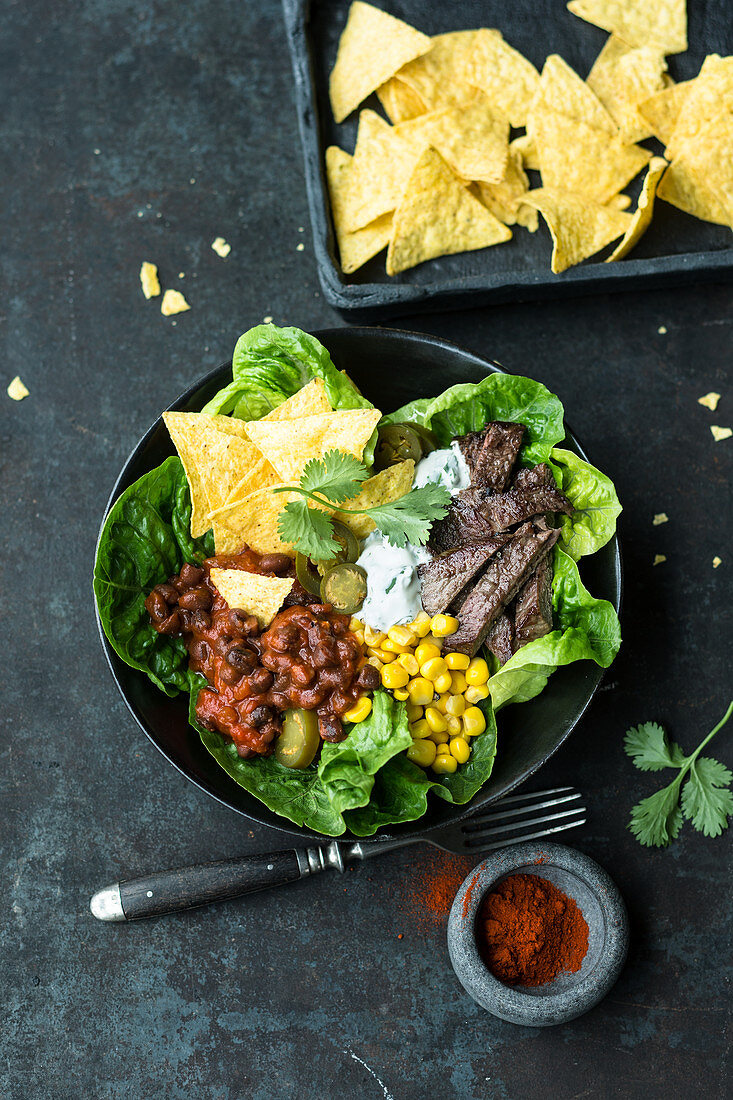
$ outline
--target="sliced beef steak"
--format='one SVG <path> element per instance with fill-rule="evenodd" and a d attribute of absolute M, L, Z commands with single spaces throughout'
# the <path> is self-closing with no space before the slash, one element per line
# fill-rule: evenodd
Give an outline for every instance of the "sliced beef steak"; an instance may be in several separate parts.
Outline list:
<path fill-rule="evenodd" d="M 456 602 L 455 609 L 460 623 L 458 631 L 450 637 L 451 649 L 472 656 L 477 652 L 504 607 L 511 601 L 558 539 L 561 531 L 546 527 L 543 522 L 533 523 L 529 522 L 518 529 L 502 550 L 491 558 L 487 568 L 475 585 Z"/>
<path fill-rule="evenodd" d="M 499 493 L 506 487 L 520 450 L 526 429 L 524 425 L 508 422 L 491 422 L 479 431 L 468 433 L 457 441 L 470 472 L 472 488 L 487 488 Z"/>
<path fill-rule="evenodd" d="M 438 554 L 463 546 L 482 541 L 494 533 L 486 517 L 484 509 L 487 494 L 487 490 L 470 488 L 457 494 L 452 500 L 445 518 L 432 524 L 428 547 L 433 554 Z"/>
<path fill-rule="evenodd" d="M 504 665 L 514 653 L 514 628 L 510 618 L 506 613 L 502 613 L 494 622 L 486 638 L 486 644 L 489 649 L 497 658 L 500 664 Z"/>
<path fill-rule="evenodd" d="M 520 471 L 514 485 L 504 493 L 486 497 L 481 507 L 485 520 L 483 528 L 495 532 L 504 531 L 535 516 L 550 512 L 561 512 L 572 514 L 573 506 L 566 496 L 557 489 L 549 467 L 545 464 L 540 464 L 534 468 Z"/>
<path fill-rule="evenodd" d="M 552 586 L 553 570 L 551 557 L 547 555 L 539 564 L 535 571 L 517 595 L 514 611 L 514 651 L 531 641 L 544 636 L 553 629 L 552 608 Z"/>
<path fill-rule="evenodd" d="M 419 566 L 418 573 L 421 584 L 421 600 L 423 608 L 432 615 L 444 612 L 459 596 L 464 589 L 489 560 L 507 541 L 508 535 L 498 535 L 478 543 L 448 551 Z"/>

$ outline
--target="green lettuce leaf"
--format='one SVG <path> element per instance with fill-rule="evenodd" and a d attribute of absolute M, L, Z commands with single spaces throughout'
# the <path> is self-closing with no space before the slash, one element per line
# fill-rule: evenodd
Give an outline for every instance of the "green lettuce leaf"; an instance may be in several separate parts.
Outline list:
<path fill-rule="evenodd" d="M 553 606 L 558 627 L 549 634 L 522 647 L 489 680 L 490 695 L 496 710 L 508 704 L 529 701 L 543 690 L 551 673 L 561 666 L 583 659 L 589 659 L 606 669 L 617 654 L 621 640 L 619 621 L 611 602 L 594 598 L 583 585 L 575 561 L 557 545 L 554 554 Z"/>
<path fill-rule="evenodd" d="M 526 377 L 495 373 L 476 384 L 461 384 L 453 386 L 434 399 L 418 399 L 384 418 L 382 424 L 406 421 L 423 424 L 434 432 L 442 445 L 448 446 L 453 438 L 481 428 L 492 419 L 522 423 L 528 428 L 522 453 L 522 461 L 529 465 L 549 459 L 553 446 L 564 439 L 563 407 L 559 399 L 540 383 Z"/>
<path fill-rule="evenodd" d="M 616 520 L 622 510 L 613 482 L 605 475 L 570 451 L 553 447 L 552 453 L 553 469 L 560 488 L 572 502 L 576 510 L 572 517 L 563 516 L 561 543 L 566 552 L 577 561 L 583 556 L 594 553 L 611 539 L 616 529 Z"/>
<path fill-rule="evenodd" d="M 214 553 L 211 532 L 196 540 L 190 536 L 190 494 L 182 465 L 178 457 L 171 457 L 154 470 L 144 475 L 121 495 L 110 510 L 100 536 L 95 563 L 93 585 L 101 623 L 111 645 L 125 663 L 147 674 L 156 686 L 170 696 L 187 689 L 187 651 L 183 639 L 159 634 L 151 625 L 144 603 L 151 589 L 179 571 L 184 562 L 198 562 Z"/>

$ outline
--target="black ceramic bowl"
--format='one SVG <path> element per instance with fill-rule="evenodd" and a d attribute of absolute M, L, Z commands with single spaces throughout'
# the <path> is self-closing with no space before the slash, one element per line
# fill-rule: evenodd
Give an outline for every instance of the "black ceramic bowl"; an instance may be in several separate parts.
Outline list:
<path fill-rule="evenodd" d="M 421 834 L 431 828 L 449 823 L 506 794 L 538 770 L 569 736 L 588 706 L 604 674 L 592 661 L 581 661 L 556 671 L 541 695 L 529 702 L 499 713 L 499 745 L 495 767 L 490 779 L 467 807 L 455 807 L 437 798 L 430 801 L 428 813 L 416 822 L 380 832 L 377 836 Z M 432 336 L 389 329 L 352 327 L 327 330 L 314 333 L 328 349 L 337 368 L 346 370 L 362 392 L 386 413 L 417 397 L 436 395 L 452 384 L 477 381 L 500 367 L 452 344 Z M 187 697 L 167 698 L 141 673 L 122 663 L 109 644 L 98 622 L 101 640 L 116 684 L 140 728 L 180 772 L 213 798 L 253 821 L 303 837 L 318 839 L 321 835 L 286 822 L 237 785 L 210 756 L 187 719 Z M 120 494 L 138 478 L 175 452 L 161 417 L 138 443 L 124 466 L 111 495 L 105 514 Z M 601 550 L 581 563 L 583 578 L 594 595 L 609 600 L 618 611 L 621 597 L 621 563 L 616 537 Z M 169 407 L 176 410 L 197 411 L 231 378 L 229 363 L 199 380 Z M 565 444 L 584 457 L 588 456 L 570 431 Z"/>

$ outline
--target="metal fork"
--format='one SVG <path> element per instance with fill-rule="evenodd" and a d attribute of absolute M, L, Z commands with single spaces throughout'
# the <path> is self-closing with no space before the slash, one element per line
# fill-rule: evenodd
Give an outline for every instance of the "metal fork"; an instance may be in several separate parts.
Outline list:
<path fill-rule="evenodd" d="M 457 823 L 433 829 L 426 835 L 360 843 L 332 842 L 326 845 L 261 854 L 191 866 L 157 873 L 105 887 L 92 897 L 90 904 L 92 914 L 101 921 L 123 921 L 167 914 L 293 882 L 328 869 L 345 870 L 345 861 L 367 859 L 414 843 L 425 842 L 454 854 L 463 855 L 489 851 L 561 832 L 584 824 L 586 812 L 579 793 L 570 786 L 502 798 L 486 810 Z"/>

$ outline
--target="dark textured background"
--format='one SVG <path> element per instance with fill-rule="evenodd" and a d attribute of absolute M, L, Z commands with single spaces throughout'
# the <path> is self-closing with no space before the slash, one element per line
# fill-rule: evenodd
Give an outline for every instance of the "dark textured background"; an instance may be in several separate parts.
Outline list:
<path fill-rule="evenodd" d="M 6 671 L 2 691 L 0 990 L 0 1092 L 5 1100 L 147 1097 L 273 1100 L 352 1097 L 397 1100 L 600 1096 L 721 1097 L 730 1093 L 726 1066 L 730 952 L 729 838 L 708 841 L 687 827 L 669 852 L 642 850 L 624 828 L 631 803 L 656 788 L 658 778 L 635 772 L 620 746 L 628 724 L 657 718 L 689 749 L 723 712 L 730 687 L 730 523 L 719 515 L 728 495 L 732 441 L 714 444 L 708 424 L 733 424 L 730 385 L 732 288 L 718 286 L 425 317 L 403 324 L 444 335 L 545 382 L 560 395 L 592 458 L 614 477 L 625 506 L 621 527 L 627 573 L 624 650 L 580 728 L 542 774 L 543 783 L 574 782 L 586 793 L 591 820 L 575 843 L 610 870 L 628 901 L 634 934 L 629 964 L 607 1001 L 578 1022 L 541 1032 L 516 1028 L 485 1015 L 465 995 L 450 970 L 436 877 L 458 884 L 469 866 L 419 847 L 335 877 L 173 918 L 127 926 L 103 926 L 90 918 L 87 898 L 98 887 L 124 874 L 286 844 L 278 833 L 252 829 L 188 785 L 138 732 L 113 686 L 96 637 L 90 589 L 94 541 L 106 496 L 128 451 L 164 405 L 196 377 L 227 358 L 239 333 L 265 316 L 307 328 L 343 323 L 322 303 L 313 266 L 287 59 L 278 0 L 165 2 L 5 0 L 0 41 L 0 263 L 2 529 L 2 615 Z M 182 286 L 193 308 L 171 320 L 141 296 L 137 275 L 142 258 L 158 262 L 164 286 Z M 3 387 L 19 372 L 32 393 L 19 405 L 6 398 Z M 714 416 L 695 402 L 710 388 L 725 395 Z M 219 233 L 233 244 L 225 262 L 209 246 Z M 715 754 L 733 763 L 729 731 L 715 744 Z M 650 519 L 661 510 L 671 521 L 654 529 Z"/>

